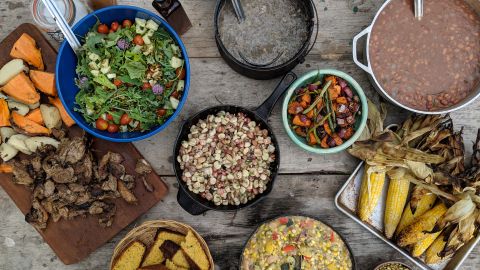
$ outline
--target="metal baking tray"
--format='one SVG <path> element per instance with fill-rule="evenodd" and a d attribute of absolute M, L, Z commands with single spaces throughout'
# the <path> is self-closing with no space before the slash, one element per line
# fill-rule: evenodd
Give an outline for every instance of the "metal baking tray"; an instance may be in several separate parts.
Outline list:
<path fill-rule="evenodd" d="M 385 203 L 389 181 L 388 176 L 386 178 L 385 185 L 379 202 L 368 222 L 364 222 L 359 219 L 356 214 L 357 203 L 359 194 L 360 186 L 364 170 L 364 162 L 361 162 L 354 171 L 339 191 L 335 197 L 335 204 L 338 209 L 356 222 L 399 252 L 420 268 L 424 270 L 460 270 L 461 265 L 480 241 L 480 233 L 468 243 L 458 250 L 452 258 L 435 265 L 427 265 L 422 258 L 415 258 L 410 255 L 408 251 L 396 245 L 396 243 L 385 237 L 383 233 L 384 229 L 383 223 L 384 215 Z"/>

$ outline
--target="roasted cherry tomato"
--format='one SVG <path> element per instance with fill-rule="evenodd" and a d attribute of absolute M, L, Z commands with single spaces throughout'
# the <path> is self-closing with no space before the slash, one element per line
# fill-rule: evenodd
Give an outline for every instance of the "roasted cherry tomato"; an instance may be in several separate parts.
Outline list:
<path fill-rule="evenodd" d="M 112 115 L 108 113 L 107 112 L 106 117 L 108 121 L 113 121 L 114 120 Z"/>
<path fill-rule="evenodd" d="M 105 129 L 106 131 L 109 126 L 108 122 L 104 119 L 100 117 L 96 121 L 96 128 L 103 131 L 104 131 Z"/>
<path fill-rule="evenodd" d="M 145 90 L 150 89 L 153 87 L 149 84 L 151 83 L 146 82 L 144 84 L 143 82 L 142 89 Z"/>
<path fill-rule="evenodd" d="M 115 133 L 119 131 L 119 126 L 115 124 L 111 123 L 108 126 L 108 127 L 107 131 L 111 133 Z"/>
<path fill-rule="evenodd" d="M 127 27 L 131 27 L 132 25 L 132 21 L 131 21 L 127 19 L 122 22 L 122 26 L 126 28 Z"/>
<path fill-rule="evenodd" d="M 142 46 L 144 45 L 144 41 L 142 36 L 140 35 L 136 35 L 133 40 L 133 42 L 137 45 Z"/>
<path fill-rule="evenodd" d="M 113 21 L 115 22 L 112 22 L 110 27 L 112 31 L 113 30 L 115 32 L 117 31 L 119 27 L 119 23 L 117 21 Z"/>
<path fill-rule="evenodd" d="M 121 125 L 128 125 L 132 120 L 133 119 L 129 117 L 128 114 L 124 113 L 121 117 L 120 122 Z"/>
<path fill-rule="evenodd" d="M 166 86 L 164 87 L 168 88 L 172 87 L 174 83 L 173 81 L 170 81 L 164 85 Z"/>
<path fill-rule="evenodd" d="M 174 91 L 171 95 L 171 97 L 175 97 L 173 98 L 178 99 L 180 94 L 179 93 L 178 91 Z"/>
<path fill-rule="evenodd" d="M 98 33 L 104 34 L 108 34 L 109 33 L 109 29 L 107 25 L 105 24 L 100 24 L 97 29 Z"/>
<path fill-rule="evenodd" d="M 122 85 L 124 83 L 122 81 L 118 79 L 114 79 L 114 81 L 113 82 L 116 87 L 118 87 Z"/>
<path fill-rule="evenodd" d="M 289 219 L 288 217 L 280 217 L 278 220 L 280 224 L 284 225 L 288 223 Z"/>
<path fill-rule="evenodd" d="M 186 74 L 185 68 L 184 67 L 180 67 L 176 69 L 176 76 L 177 76 L 179 80 L 183 80 L 185 78 Z"/>
<path fill-rule="evenodd" d="M 285 246 L 284 246 L 282 250 L 287 253 L 296 250 L 296 247 L 292 245 L 287 245 Z"/>
<path fill-rule="evenodd" d="M 157 115 L 160 117 L 162 117 L 166 115 L 166 109 L 160 108 L 162 109 L 158 109 L 157 111 Z"/>

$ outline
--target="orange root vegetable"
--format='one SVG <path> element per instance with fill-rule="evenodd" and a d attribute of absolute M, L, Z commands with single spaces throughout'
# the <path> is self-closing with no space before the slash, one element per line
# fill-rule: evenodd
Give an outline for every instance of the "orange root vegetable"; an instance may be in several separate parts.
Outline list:
<path fill-rule="evenodd" d="M 305 109 L 310 106 L 308 104 L 308 103 L 302 100 L 300 103 L 300 104 L 304 110 Z"/>
<path fill-rule="evenodd" d="M 329 146 L 327 142 L 328 138 L 328 136 L 326 136 L 322 138 L 320 145 L 322 148 L 329 148 Z"/>
<path fill-rule="evenodd" d="M 336 100 L 337 103 L 340 104 L 348 104 L 348 101 L 346 97 L 338 97 Z"/>
<path fill-rule="evenodd" d="M 11 126 L 10 121 L 10 111 L 8 105 L 8 104 L 5 99 L 0 99 L 0 127 L 6 127 Z"/>
<path fill-rule="evenodd" d="M 34 70 L 30 70 L 30 78 L 38 90 L 50 96 L 57 96 L 57 90 L 55 84 L 55 75 L 52 73 Z"/>
<path fill-rule="evenodd" d="M 3 92 L 18 101 L 27 104 L 34 104 L 40 101 L 40 94 L 36 90 L 33 83 L 30 80 L 25 74 L 26 73 L 21 72 L 13 78 L 2 88 Z"/>
<path fill-rule="evenodd" d="M 331 85 L 335 85 L 337 84 L 337 80 L 335 76 L 329 76 L 325 78 L 325 80 L 326 82 L 331 81 Z"/>
<path fill-rule="evenodd" d="M 316 145 L 318 143 L 316 139 L 313 131 L 311 131 L 308 136 L 308 143 L 311 145 Z"/>
<path fill-rule="evenodd" d="M 352 127 L 350 127 L 346 129 L 346 132 L 344 137 L 346 138 L 344 139 L 348 139 L 352 137 L 354 133 L 354 131 Z"/>
<path fill-rule="evenodd" d="M 323 104 L 323 100 L 319 101 L 321 102 L 318 102 L 316 106 L 317 110 L 320 110 L 322 108 Z"/>
<path fill-rule="evenodd" d="M 310 110 L 312 111 L 310 111 L 305 115 L 310 119 L 312 119 L 314 116 L 314 110 Z"/>
<path fill-rule="evenodd" d="M 28 119 L 33 121 L 40 125 L 44 125 L 44 121 L 41 113 L 40 108 L 37 108 L 28 113 L 25 117 Z"/>
<path fill-rule="evenodd" d="M 343 145 L 343 141 L 337 134 L 333 134 L 332 137 L 334 140 L 337 146 L 341 145 L 342 143 Z"/>
<path fill-rule="evenodd" d="M 11 119 L 11 121 L 12 125 L 17 132 L 25 134 L 30 136 L 45 135 L 50 135 L 50 130 L 47 128 L 31 120 L 30 120 L 23 116 L 15 112 L 12 112 Z"/>
<path fill-rule="evenodd" d="M 336 100 L 337 97 L 338 99 L 338 95 L 335 89 L 334 88 L 330 88 L 328 89 L 329 97 L 332 100 Z"/>
<path fill-rule="evenodd" d="M 40 49 L 38 49 L 36 45 L 36 41 L 28 34 L 24 33 L 14 44 L 10 53 L 10 57 L 22 59 L 31 65 L 39 69 L 40 70 L 44 70 L 44 65 Z"/>
<path fill-rule="evenodd" d="M 296 130 L 294 130 L 296 134 L 302 137 L 306 137 L 306 134 L 304 130 L 302 129 L 304 128 L 298 127 L 296 128 L 294 129 Z"/>
<path fill-rule="evenodd" d="M 304 110 L 303 109 L 303 108 L 299 102 L 296 101 L 292 102 L 291 102 L 288 107 L 288 113 L 291 114 L 297 114 Z"/>
<path fill-rule="evenodd" d="M 65 109 L 59 98 L 49 98 L 49 102 L 56 107 L 59 111 L 62 119 L 64 123 L 67 127 L 70 127 L 75 124 L 75 122 L 70 116 Z"/>
<path fill-rule="evenodd" d="M 309 127 L 311 124 L 311 120 L 309 119 L 305 119 L 305 121 L 302 121 L 300 115 L 295 115 L 292 121 L 293 125 L 294 125 L 302 127 Z"/>
<path fill-rule="evenodd" d="M 328 121 L 325 121 L 323 125 L 324 127 L 325 132 L 329 135 L 331 136 L 332 135 L 332 131 L 328 123 Z"/>
<path fill-rule="evenodd" d="M 311 98 L 310 94 L 303 94 L 301 100 L 307 102 L 305 103 L 310 104 L 311 102 Z"/>
<path fill-rule="evenodd" d="M 13 171 L 13 167 L 7 164 L 0 164 L 0 173 L 12 173 Z"/>

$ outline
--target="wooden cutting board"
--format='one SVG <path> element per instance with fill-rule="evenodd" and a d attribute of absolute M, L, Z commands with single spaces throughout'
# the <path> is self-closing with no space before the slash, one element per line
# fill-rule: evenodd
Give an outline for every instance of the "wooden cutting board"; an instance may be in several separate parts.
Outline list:
<path fill-rule="evenodd" d="M 148 192 L 141 181 L 137 180 L 134 192 L 139 201 L 138 205 L 129 205 L 122 198 L 114 201 L 117 207 L 115 218 L 112 227 L 104 228 L 99 225 L 97 217 L 89 216 L 85 218 L 79 217 L 69 221 L 62 219 L 56 223 L 50 222 L 45 230 L 38 231 L 43 238 L 50 246 L 64 264 L 72 264 L 78 262 L 100 247 L 166 196 L 168 192 L 168 187 L 157 174 L 153 173 L 147 176 L 147 180 L 154 188 L 154 192 Z M 12 59 L 8 54 L 14 43 L 23 33 L 27 33 L 34 38 L 41 49 L 47 72 L 54 72 L 56 60 L 56 51 L 37 28 L 31 24 L 22 24 L 0 43 L 0 67 Z M 136 175 L 134 170 L 137 160 L 143 157 L 131 143 L 114 143 L 98 139 L 94 139 L 92 151 L 97 158 L 102 156 L 109 150 L 122 154 L 125 159 L 124 165 L 128 174 Z M 31 191 L 25 186 L 13 184 L 11 174 L 0 174 L 0 185 L 15 203 L 22 213 L 26 214 L 29 210 L 31 205 Z M 76 125 L 68 132 L 72 134 L 78 134 L 82 131 Z"/>

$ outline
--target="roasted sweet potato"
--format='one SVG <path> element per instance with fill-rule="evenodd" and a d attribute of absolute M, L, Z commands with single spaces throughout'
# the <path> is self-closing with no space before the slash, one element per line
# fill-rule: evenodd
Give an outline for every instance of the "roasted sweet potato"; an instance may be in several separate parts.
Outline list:
<path fill-rule="evenodd" d="M 33 110 L 26 115 L 26 118 L 35 122 L 38 124 L 43 126 L 44 125 L 44 121 L 41 113 L 40 108 L 36 108 L 38 109 Z"/>
<path fill-rule="evenodd" d="M 311 103 L 311 98 L 310 94 L 303 94 L 301 98 L 303 100 L 301 101 L 305 101 L 308 105 L 309 104 Z"/>
<path fill-rule="evenodd" d="M 64 123 L 67 127 L 70 127 L 75 124 L 75 122 L 70 116 L 65 109 L 62 103 L 59 98 L 49 98 L 50 103 L 56 107 L 59 111 L 62 119 Z"/>
<path fill-rule="evenodd" d="M 43 135 L 50 135 L 50 130 L 47 128 L 23 116 L 15 112 L 12 112 L 10 121 L 11 121 L 12 126 L 17 132 L 25 134 L 30 136 Z"/>
<path fill-rule="evenodd" d="M 304 116 L 305 118 L 303 122 L 300 115 L 295 115 L 292 121 L 293 125 L 304 127 L 309 127 L 311 124 L 311 120 L 309 119 Z"/>
<path fill-rule="evenodd" d="M 55 75 L 52 73 L 42 71 L 32 70 L 30 72 L 30 78 L 37 89 L 47 95 L 52 96 L 57 96 L 57 90 L 55 84 Z"/>
<path fill-rule="evenodd" d="M 0 99 L 0 127 L 2 127 L 11 126 L 10 121 L 10 111 L 7 103 L 5 99 Z"/>
<path fill-rule="evenodd" d="M 10 53 L 10 57 L 23 59 L 25 61 L 29 64 L 39 69 L 40 70 L 44 70 L 44 65 L 40 49 L 36 45 L 36 41 L 28 34 L 24 33 L 15 43 L 12 48 Z"/>
<path fill-rule="evenodd" d="M 303 111 L 304 110 L 300 103 L 296 101 L 292 102 L 288 105 L 288 113 L 294 115 L 299 113 Z"/>
<path fill-rule="evenodd" d="M 308 139 L 308 143 L 311 145 L 316 145 L 318 143 L 316 139 L 313 131 L 312 130 L 309 134 Z"/>
<path fill-rule="evenodd" d="M 21 72 L 9 81 L 6 85 L 2 87 L 2 91 L 16 100 L 22 103 L 27 104 L 34 104 L 40 101 L 40 94 L 36 90 L 33 84 L 30 80 L 25 74 L 26 73 Z"/>
<path fill-rule="evenodd" d="M 328 139 L 328 136 L 325 136 L 321 141 L 320 146 L 323 148 L 329 148 L 328 141 L 327 143 Z"/>
<path fill-rule="evenodd" d="M 13 171 L 13 167 L 7 164 L 0 164 L 0 173 L 12 173 Z"/>
<path fill-rule="evenodd" d="M 312 119 L 314 116 L 314 112 L 315 114 L 314 110 L 310 110 L 306 115 L 308 118 Z"/>
<path fill-rule="evenodd" d="M 332 131 L 328 123 L 328 121 L 325 121 L 323 125 L 324 127 L 325 132 L 329 135 L 333 134 L 332 133 Z"/>

